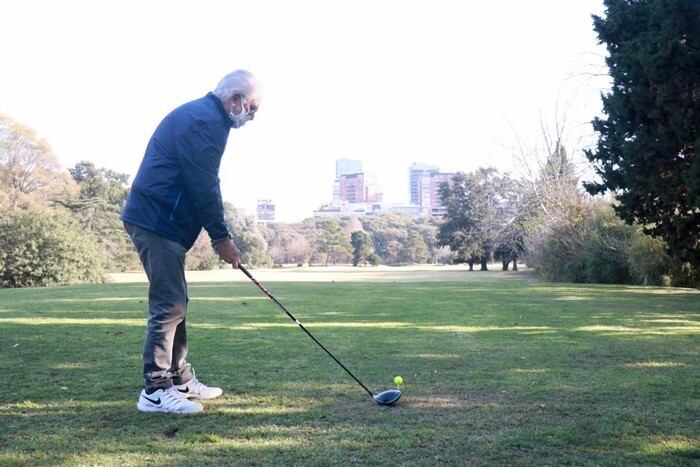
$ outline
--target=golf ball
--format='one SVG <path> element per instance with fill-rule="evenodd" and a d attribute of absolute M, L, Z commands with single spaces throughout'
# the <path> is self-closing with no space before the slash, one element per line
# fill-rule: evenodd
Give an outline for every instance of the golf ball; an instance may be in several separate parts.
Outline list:
<path fill-rule="evenodd" d="M 403 384 L 403 378 L 400 376 L 396 376 L 394 379 L 394 383 L 397 385 L 399 385 Z"/>

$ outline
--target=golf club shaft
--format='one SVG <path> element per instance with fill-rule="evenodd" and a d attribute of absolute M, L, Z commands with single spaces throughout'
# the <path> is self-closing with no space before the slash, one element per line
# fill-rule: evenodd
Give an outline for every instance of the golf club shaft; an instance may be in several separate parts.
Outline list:
<path fill-rule="evenodd" d="M 266 288 L 256 280 L 244 266 L 239 265 L 239 269 L 266 295 L 278 305 L 287 315 L 294 322 L 317 344 L 337 363 L 372 397 L 374 398 L 373 393 L 342 363 L 325 347 L 305 328 L 303 324 L 290 313 L 283 304 L 278 301 Z"/>

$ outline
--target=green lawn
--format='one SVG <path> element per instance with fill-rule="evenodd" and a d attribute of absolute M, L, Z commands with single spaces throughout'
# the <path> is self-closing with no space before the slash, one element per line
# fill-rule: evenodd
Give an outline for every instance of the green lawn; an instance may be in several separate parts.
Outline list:
<path fill-rule="evenodd" d="M 205 403 L 205 412 L 192 417 L 137 413 L 135 406 L 141 385 L 141 351 L 146 311 L 146 284 L 97 285 L 38 289 L 0 290 L 0 464 L 161 465 L 270 465 L 597 464 L 700 465 L 700 293 L 677 289 L 551 284 L 522 280 L 471 280 L 465 272 L 465 282 L 401 283 L 269 283 L 267 287 L 374 391 L 392 388 L 394 375 L 404 376 L 403 397 L 395 407 L 380 407 L 250 283 L 192 283 L 189 315 L 190 359 L 202 381 L 224 387 L 224 397 Z"/>

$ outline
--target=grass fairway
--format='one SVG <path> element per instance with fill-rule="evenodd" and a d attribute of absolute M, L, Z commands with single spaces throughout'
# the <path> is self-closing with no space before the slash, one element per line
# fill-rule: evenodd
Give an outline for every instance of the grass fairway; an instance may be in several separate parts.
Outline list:
<path fill-rule="evenodd" d="M 205 403 L 205 413 L 188 417 L 137 413 L 135 406 L 141 385 L 141 351 L 146 311 L 146 284 L 122 284 L 0 291 L 0 464 L 133 465 L 266 465 L 601 464 L 700 465 L 700 293 L 687 290 L 611 286 L 555 285 L 523 280 L 473 280 L 466 273 L 464 282 L 398 283 L 270 283 L 268 288 L 374 391 L 391 388 L 394 375 L 404 376 L 403 397 L 395 407 L 380 407 L 250 283 L 192 283 L 188 327 L 191 360 L 203 382 L 223 386 L 224 397 Z"/>

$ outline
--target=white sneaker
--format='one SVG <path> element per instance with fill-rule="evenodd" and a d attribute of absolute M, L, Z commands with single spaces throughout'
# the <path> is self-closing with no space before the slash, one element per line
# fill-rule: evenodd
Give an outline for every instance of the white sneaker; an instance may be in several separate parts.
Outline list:
<path fill-rule="evenodd" d="M 139 411 L 146 412 L 160 412 L 185 414 L 201 412 L 204 408 L 200 403 L 191 401 L 182 396 L 174 387 L 166 389 L 159 389 L 150 394 L 146 393 L 145 389 L 141 391 L 137 407 Z"/>
<path fill-rule="evenodd" d="M 213 399 L 222 395 L 223 393 L 223 389 L 216 387 L 208 387 L 200 382 L 195 377 L 185 384 L 174 386 L 181 396 L 188 399 L 200 399 L 202 400 Z"/>

